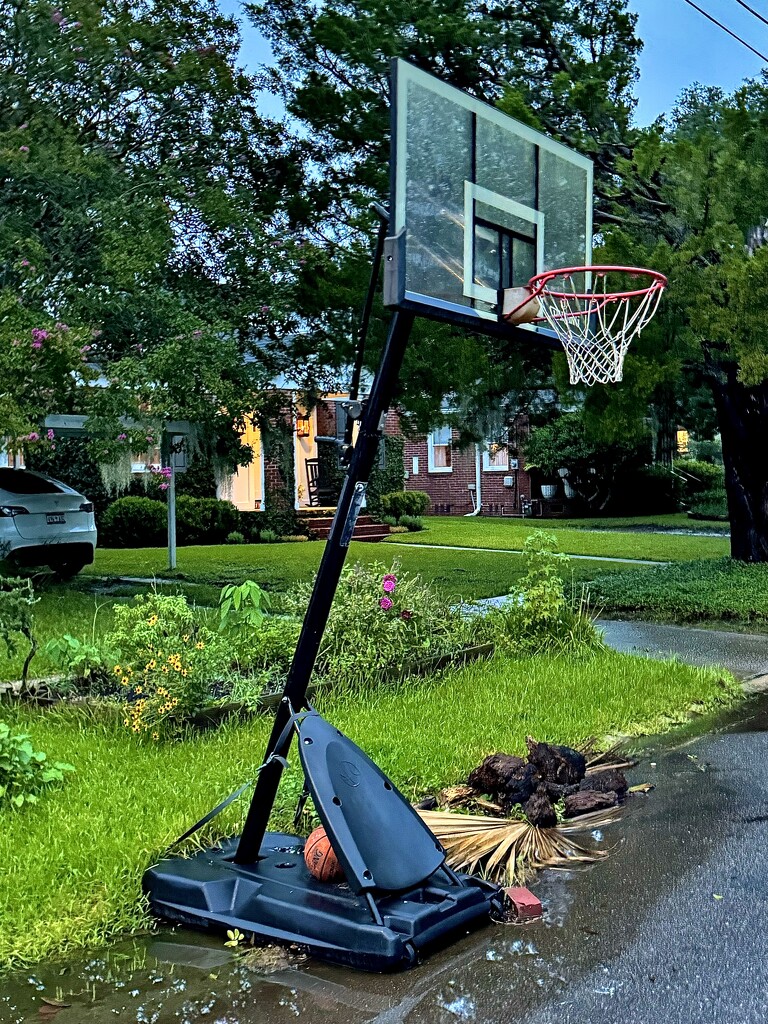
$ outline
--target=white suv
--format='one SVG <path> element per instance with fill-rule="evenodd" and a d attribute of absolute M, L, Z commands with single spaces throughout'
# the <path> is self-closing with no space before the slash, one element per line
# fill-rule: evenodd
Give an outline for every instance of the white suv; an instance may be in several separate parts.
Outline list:
<path fill-rule="evenodd" d="M 93 563 L 97 537 L 93 505 L 87 498 L 62 482 L 33 471 L 0 467 L 0 558 L 12 564 L 28 566 L 47 565 L 62 578 L 74 577 L 85 565 Z"/>

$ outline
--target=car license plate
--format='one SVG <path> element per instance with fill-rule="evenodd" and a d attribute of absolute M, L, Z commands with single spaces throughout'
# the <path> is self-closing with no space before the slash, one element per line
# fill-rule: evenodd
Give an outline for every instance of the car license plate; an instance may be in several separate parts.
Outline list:
<path fill-rule="evenodd" d="M 46 521 L 48 525 L 61 525 L 65 524 L 65 518 L 64 514 L 46 514 Z"/>

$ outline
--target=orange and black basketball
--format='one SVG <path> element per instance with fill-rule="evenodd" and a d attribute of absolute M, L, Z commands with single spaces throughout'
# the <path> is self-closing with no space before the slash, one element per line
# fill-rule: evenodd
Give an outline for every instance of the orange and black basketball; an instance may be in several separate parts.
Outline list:
<path fill-rule="evenodd" d="M 304 849 L 304 858 L 308 869 L 313 877 L 322 882 L 330 882 L 339 881 L 344 878 L 344 874 L 324 828 L 320 826 L 313 831 L 306 841 Z"/>

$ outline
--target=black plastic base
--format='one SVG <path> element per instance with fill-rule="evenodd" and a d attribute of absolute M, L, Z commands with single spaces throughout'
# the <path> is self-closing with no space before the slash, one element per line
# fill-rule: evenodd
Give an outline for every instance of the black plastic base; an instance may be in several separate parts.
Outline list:
<path fill-rule="evenodd" d="M 147 871 L 143 883 L 152 912 L 165 919 L 215 930 L 235 929 L 262 939 L 304 946 L 315 956 L 366 970 L 385 971 L 410 966 L 427 947 L 443 944 L 457 931 L 488 920 L 492 905 L 498 898 L 498 888 L 469 876 L 460 876 L 462 884 L 456 884 L 442 868 L 421 885 L 400 894 L 373 894 L 381 923 L 375 921 L 374 912 L 364 896 L 354 894 L 346 883 L 320 883 L 309 874 L 303 859 L 303 839 L 280 833 L 267 833 L 259 861 L 241 866 L 232 861 L 238 843 L 235 838 L 189 858 L 167 858 Z"/>

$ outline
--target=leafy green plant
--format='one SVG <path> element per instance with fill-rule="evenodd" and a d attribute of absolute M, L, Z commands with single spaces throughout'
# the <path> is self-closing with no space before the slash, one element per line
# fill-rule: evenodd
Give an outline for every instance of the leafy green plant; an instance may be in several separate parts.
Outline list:
<path fill-rule="evenodd" d="M 384 515 L 380 517 L 382 523 L 391 527 L 395 527 L 398 525 L 398 521 L 396 517 L 388 515 Z"/>
<path fill-rule="evenodd" d="M 106 654 L 101 645 L 82 640 L 69 634 L 52 638 L 45 644 L 43 651 L 53 665 L 72 678 L 90 692 L 114 692 L 115 688 L 109 671 L 116 659 Z"/>
<path fill-rule="evenodd" d="M 251 580 L 247 580 L 241 585 L 228 585 L 221 589 L 219 600 L 219 610 L 220 628 L 230 627 L 256 629 L 260 627 L 271 604 L 269 595 L 258 584 Z"/>
<path fill-rule="evenodd" d="M 114 627 L 105 638 L 105 643 L 117 652 L 120 660 L 112 669 L 122 688 L 125 709 L 124 724 L 131 732 L 157 740 L 177 732 L 186 719 L 213 701 L 212 685 L 228 676 L 232 659 L 226 640 L 202 622 L 183 596 L 154 593 L 137 596 L 131 605 L 116 606 Z"/>
<path fill-rule="evenodd" d="M 18 649 L 19 637 L 23 637 L 29 647 L 22 669 L 21 680 L 22 692 L 26 691 L 30 663 L 35 655 L 38 645 L 34 630 L 33 609 L 38 600 L 35 596 L 31 581 L 27 578 L 13 577 L 0 577 L 0 637 L 6 648 L 8 656 L 12 657 Z"/>
<path fill-rule="evenodd" d="M 246 543 L 246 539 L 243 533 L 238 531 L 231 531 L 225 539 L 225 543 L 230 544 L 242 544 Z"/>
<path fill-rule="evenodd" d="M 564 591 L 563 577 L 570 561 L 568 556 L 557 551 L 556 536 L 543 530 L 535 530 L 526 540 L 524 547 L 527 571 L 505 603 L 488 617 L 498 641 L 514 648 L 530 651 L 563 648 L 573 650 L 601 648 L 602 643 L 590 617 L 588 601 L 582 594 L 577 601 L 568 600 Z"/>
<path fill-rule="evenodd" d="M 277 543 L 280 539 L 279 535 L 274 531 L 270 529 L 263 529 L 259 535 L 259 541 L 263 543 Z"/>
<path fill-rule="evenodd" d="M 37 802 L 39 794 L 52 785 L 63 781 L 66 773 L 74 771 L 74 766 L 61 762 L 49 762 L 45 753 L 34 750 L 29 735 L 22 733 L 13 733 L 7 723 L 0 721 L 0 808 L 7 806 L 18 809 L 25 804 L 33 804 Z"/>

